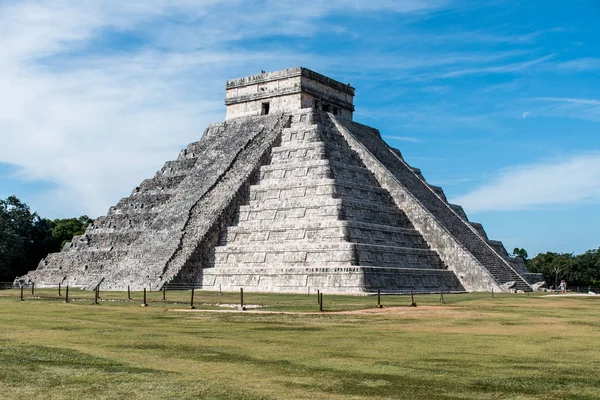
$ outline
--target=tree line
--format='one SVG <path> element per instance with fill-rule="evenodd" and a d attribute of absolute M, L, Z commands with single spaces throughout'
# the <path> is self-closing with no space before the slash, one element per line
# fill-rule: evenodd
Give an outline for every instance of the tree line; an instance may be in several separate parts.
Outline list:
<path fill-rule="evenodd" d="M 542 273 L 548 285 L 552 285 L 556 288 L 562 279 L 566 280 L 569 286 L 595 286 L 600 285 L 600 248 L 593 250 L 589 250 L 584 253 L 576 255 L 572 253 L 559 253 L 551 252 L 541 253 L 529 260 L 528 255 L 525 249 L 515 248 L 512 255 L 522 258 L 530 272 Z"/>
<path fill-rule="evenodd" d="M 40 217 L 36 212 L 32 212 L 29 206 L 15 196 L 11 196 L 5 199 L 0 199 L 0 281 L 12 281 L 15 277 L 23 275 L 29 271 L 36 268 L 40 260 L 50 253 L 59 251 L 73 236 L 83 234 L 87 226 L 94 221 L 86 215 L 77 218 L 49 219 Z"/>

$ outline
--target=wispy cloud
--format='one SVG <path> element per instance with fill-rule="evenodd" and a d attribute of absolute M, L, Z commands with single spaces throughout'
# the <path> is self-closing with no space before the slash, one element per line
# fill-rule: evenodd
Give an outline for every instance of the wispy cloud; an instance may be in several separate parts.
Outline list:
<path fill-rule="evenodd" d="M 388 135 L 386 135 L 382 136 L 386 139 L 391 140 L 402 141 L 406 142 L 419 143 L 423 142 L 423 140 L 419 138 L 413 137 L 404 136 Z"/>
<path fill-rule="evenodd" d="M 560 62 L 556 64 L 557 68 L 565 72 L 573 72 L 573 73 L 585 71 L 595 71 L 600 70 L 600 58 L 586 57 L 582 58 L 576 59 Z"/>
<path fill-rule="evenodd" d="M 496 65 L 486 66 L 474 68 L 466 68 L 453 70 L 446 73 L 425 75 L 425 77 L 444 79 L 461 77 L 467 75 L 503 74 L 517 72 L 545 62 L 551 59 L 555 55 L 551 54 L 545 56 L 529 60 L 518 62 Z"/>
<path fill-rule="evenodd" d="M 558 117 L 589 120 L 597 122 L 600 121 L 600 100 L 596 99 L 575 98 L 563 97 L 538 97 L 530 99 L 530 102 L 537 103 L 537 107 L 535 111 L 535 116 L 541 116 Z"/>
<path fill-rule="evenodd" d="M 582 105 L 600 105 L 600 100 L 592 99 L 569 98 L 546 97 L 539 97 L 537 98 L 533 98 L 533 100 L 547 101 L 573 104 Z"/>
<path fill-rule="evenodd" d="M 512 167 L 501 171 L 497 177 L 490 182 L 464 195 L 451 199 L 451 202 L 462 205 L 470 212 L 514 210 L 528 209 L 551 206 L 570 205 L 588 202 L 600 202 L 600 152 L 581 154 L 560 159 Z"/>

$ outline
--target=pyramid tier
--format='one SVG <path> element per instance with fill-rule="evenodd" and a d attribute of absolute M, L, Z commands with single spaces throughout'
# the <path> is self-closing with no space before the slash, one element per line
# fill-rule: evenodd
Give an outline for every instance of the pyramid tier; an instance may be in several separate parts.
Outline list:
<path fill-rule="evenodd" d="M 245 221 L 260 220 L 266 220 L 273 221 L 285 219 L 318 218 L 344 219 L 357 222 L 374 223 L 382 225 L 401 226 L 410 227 L 410 222 L 404 214 L 396 207 L 365 201 L 321 197 L 311 198 L 304 197 L 297 201 L 290 200 L 286 205 L 274 205 L 259 203 L 255 205 L 246 205 L 239 208 L 238 220 L 240 225 Z"/>
<path fill-rule="evenodd" d="M 261 180 L 261 185 L 252 185 L 250 188 L 250 205 L 254 202 L 259 202 L 262 204 L 284 204 L 292 200 L 307 197 L 311 198 L 324 196 L 338 198 L 344 198 L 388 205 L 393 207 L 393 202 L 387 191 L 379 187 L 361 184 L 351 181 L 336 179 L 305 179 L 303 180 L 290 178 L 280 179 L 281 180 L 269 179 Z"/>
<path fill-rule="evenodd" d="M 356 243 L 427 249 L 429 248 L 427 244 L 416 230 L 384 225 L 338 220 L 288 220 L 268 221 L 263 220 L 247 221 L 242 225 L 229 227 L 221 238 L 220 245 L 231 244 L 244 244 L 258 242 L 281 243 L 290 241 L 297 242 L 317 242 L 325 240 L 343 240 Z"/>
<path fill-rule="evenodd" d="M 291 246 L 287 243 L 273 243 L 268 240 L 261 243 L 237 244 L 231 244 L 216 247 L 214 257 L 214 267 L 252 267 L 319 266 L 338 266 L 351 265 L 378 266 L 392 268 L 407 268 L 440 269 L 445 268 L 435 253 L 428 249 L 421 249 L 350 243 L 346 242 L 310 243 L 304 242 Z"/>
<path fill-rule="evenodd" d="M 213 268 L 205 269 L 202 276 L 202 287 L 211 290 L 238 291 L 242 286 L 245 292 L 269 292 L 314 293 L 320 289 L 328 294 L 335 293 L 343 293 L 376 292 L 380 289 L 382 293 L 429 293 L 442 291 L 446 293 L 453 292 L 464 292 L 464 289 L 453 272 L 448 270 L 412 268 L 408 269 L 375 267 L 347 266 L 345 267 L 293 267 L 271 268 Z"/>

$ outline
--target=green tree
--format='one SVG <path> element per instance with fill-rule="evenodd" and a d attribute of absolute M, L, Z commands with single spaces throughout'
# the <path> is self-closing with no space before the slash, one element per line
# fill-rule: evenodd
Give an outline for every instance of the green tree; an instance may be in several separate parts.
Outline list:
<path fill-rule="evenodd" d="M 22 202 L 15 196 L 11 196 L 6 199 L 0 199 L 0 279 L 4 280 L 11 279 L 15 276 L 22 274 L 36 267 L 42 257 L 54 248 L 54 243 L 51 237 L 51 221 L 40 218 L 36 212 L 32 213 L 28 205 Z"/>
<path fill-rule="evenodd" d="M 522 248 L 514 248 L 513 252 L 513 256 L 518 257 L 526 261 L 528 260 L 528 254 L 526 250 Z"/>
<path fill-rule="evenodd" d="M 600 284 L 600 248 L 595 250 L 589 250 L 575 257 L 575 267 L 571 278 L 574 283 L 586 285 L 595 285 Z"/>
<path fill-rule="evenodd" d="M 75 236 L 83 234 L 88 225 L 94 221 L 86 215 L 77 218 L 55 219 L 53 222 L 52 235 L 56 243 L 57 249 L 60 249 Z"/>
<path fill-rule="evenodd" d="M 0 199 L 0 280 L 5 281 L 13 280 L 17 276 L 24 275 L 30 270 L 34 269 L 42 258 L 46 257 L 48 253 L 59 251 L 66 242 L 72 239 L 74 235 L 82 234 L 92 221 L 88 216 L 73 218 L 51 220 L 39 217 L 37 213 L 31 211 L 28 205 L 24 203 L 15 196 L 11 196 L 6 199 Z"/>
<path fill-rule="evenodd" d="M 575 263 L 575 259 L 573 254 L 565 253 L 558 253 L 548 252 L 544 254 L 539 254 L 528 262 L 528 268 L 533 272 L 542 273 L 546 281 L 553 284 L 556 288 L 562 279 L 566 279 L 570 282 L 570 278 L 573 274 Z"/>

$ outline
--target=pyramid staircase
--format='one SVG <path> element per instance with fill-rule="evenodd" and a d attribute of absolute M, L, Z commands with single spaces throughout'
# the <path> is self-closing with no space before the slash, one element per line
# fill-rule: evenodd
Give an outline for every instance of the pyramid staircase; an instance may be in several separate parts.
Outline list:
<path fill-rule="evenodd" d="M 390 196 L 327 120 L 327 114 L 307 111 L 293 115 L 291 127 L 283 129 L 280 146 L 272 148 L 270 163 L 261 167 L 258 182 L 250 187 L 248 203 L 239 207 L 234 224 L 224 230 L 218 245 L 214 249 L 214 258 L 210 268 L 204 270 L 205 276 L 227 276 L 227 279 L 210 279 L 207 283 L 233 289 L 237 285 L 264 290 L 303 290 L 327 286 L 341 292 L 346 291 L 386 289 L 393 290 L 386 282 L 372 282 L 364 277 L 375 269 L 396 276 L 398 290 L 435 291 L 464 291 L 456 278 L 416 230 L 402 210 L 397 207 Z M 312 272 L 321 270 L 331 272 L 341 268 L 345 273 L 349 267 L 367 267 L 353 269 L 355 281 L 345 279 L 347 274 L 337 274 L 339 279 L 328 277 L 325 283 Z M 267 277 L 269 270 L 277 270 L 280 275 L 293 270 L 297 277 L 290 279 Z M 432 275 L 436 276 L 433 286 L 428 284 Z M 425 282 L 418 276 L 426 276 Z"/>

